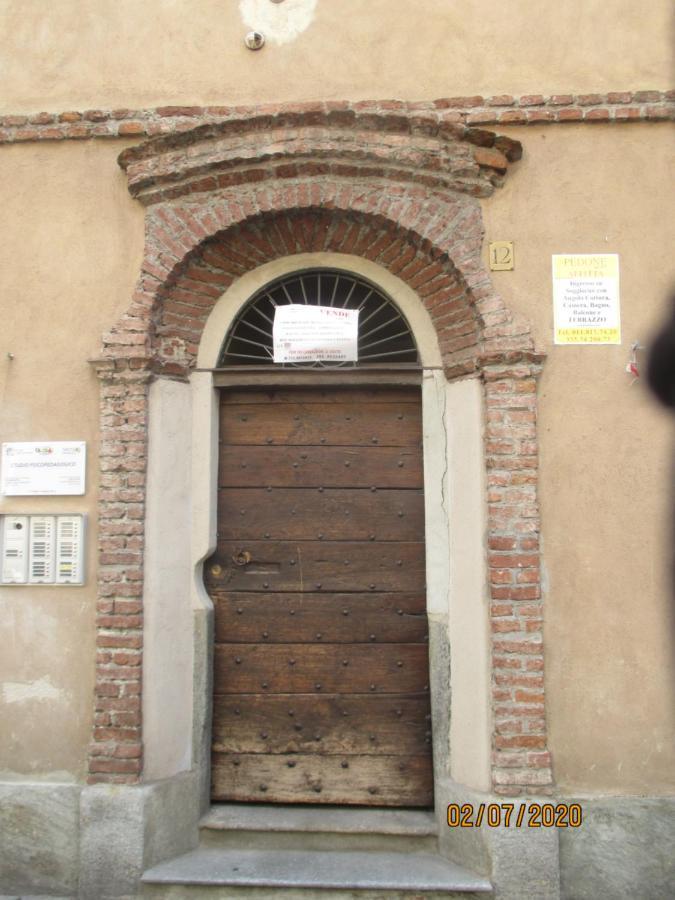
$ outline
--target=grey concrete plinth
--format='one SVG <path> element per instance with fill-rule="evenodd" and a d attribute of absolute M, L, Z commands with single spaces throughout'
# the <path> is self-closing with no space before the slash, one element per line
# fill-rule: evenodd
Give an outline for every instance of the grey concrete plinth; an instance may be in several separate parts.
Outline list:
<path fill-rule="evenodd" d="M 0 887 L 6 895 L 22 897 L 26 894 L 74 895 L 77 891 L 79 827 L 79 799 L 81 788 L 74 784 L 39 782 L 5 782 L 0 785 Z"/>
<path fill-rule="evenodd" d="M 481 827 L 469 828 L 452 828 L 444 824 L 439 830 L 439 845 L 441 853 L 474 871 L 488 873 L 494 886 L 494 895 L 497 900 L 560 900 L 560 888 L 558 828 L 527 829 L 512 826 L 491 828 L 484 819 Z M 448 780 L 442 780 L 436 787 L 438 801 L 442 802 L 444 810 L 448 803 L 469 803 L 477 810 L 482 803 L 486 808 L 490 803 L 500 804 L 506 802 L 505 797 L 473 791 Z M 533 796 L 510 801 L 514 803 L 513 822 L 517 819 L 518 808 L 521 803 L 550 802 L 550 798 L 538 798 Z"/>
<path fill-rule="evenodd" d="M 396 853 L 228 850 L 200 849 L 145 871 L 143 884 L 186 885 L 208 887 L 246 887 L 284 889 L 310 889 L 318 890 L 424 892 L 437 891 L 475 893 L 491 893 L 490 882 L 436 856 L 424 854 L 402 854 Z"/>
<path fill-rule="evenodd" d="M 66 783 L 17 781 L 0 783 L 0 889 L 3 897 L 32 898 L 77 898 L 81 900 L 103 900 L 136 897 L 143 869 L 165 859 L 185 852 L 197 845 L 199 812 L 198 778 L 196 773 L 185 773 L 169 779 L 137 786 L 99 785 L 86 787 Z"/>
<path fill-rule="evenodd" d="M 99 785 L 88 787 L 82 791 L 79 897 L 83 900 L 117 900 L 136 895 L 140 877 L 144 869 L 163 859 L 185 852 L 197 844 L 198 804 L 196 775 L 186 774 L 150 784 L 133 786 Z"/>
<path fill-rule="evenodd" d="M 667 798 L 610 798 L 593 800 L 579 799 L 583 814 L 583 824 L 577 829 L 560 829 L 561 895 L 565 900 L 598 900 L 605 897 L 618 900 L 671 900 L 675 895 L 675 797 Z"/>
<path fill-rule="evenodd" d="M 97 785 L 85 789 L 82 796 L 81 813 L 81 826 L 82 832 L 80 889 L 84 897 L 91 900 L 96 897 L 106 898 L 132 893 L 143 867 L 144 794 L 142 789 L 117 786 Z"/>
<path fill-rule="evenodd" d="M 509 828 L 489 829 L 487 836 L 491 843 L 490 850 L 492 858 L 492 879 L 495 884 L 495 899 L 500 900 L 560 900 L 558 829 L 552 828 L 527 829 Z M 517 806 L 513 813 L 517 815 Z"/>

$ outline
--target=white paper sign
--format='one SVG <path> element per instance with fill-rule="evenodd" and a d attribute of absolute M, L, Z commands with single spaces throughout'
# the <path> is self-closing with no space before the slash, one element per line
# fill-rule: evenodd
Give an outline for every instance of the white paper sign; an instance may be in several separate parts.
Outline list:
<path fill-rule="evenodd" d="M 291 304 L 276 307 L 273 328 L 273 342 L 274 362 L 287 363 L 296 363 L 318 361 L 340 362 L 345 361 L 356 361 L 358 357 L 358 324 L 359 310 L 353 310 L 322 306 Z"/>
<path fill-rule="evenodd" d="M 555 344 L 620 344 L 619 259 L 617 254 L 562 254 L 553 256 L 554 337 Z"/>
<path fill-rule="evenodd" d="M 2 493 L 9 496 L 52 495 L 83 495 L 85 491 L 86 445 L 84 441 L 62 442 L 19 442 L 2 444 Z"/>

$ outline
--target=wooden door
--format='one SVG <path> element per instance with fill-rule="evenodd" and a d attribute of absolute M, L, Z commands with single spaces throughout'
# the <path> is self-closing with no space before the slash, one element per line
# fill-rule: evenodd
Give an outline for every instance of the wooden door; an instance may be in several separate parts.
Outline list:
<path fill-rule="evenodd" d="M 215 647 L 212 766 L 213 800 L 412 806 L 433 805 L 425 572 L 421 407 L 419 388 L 295 388 L 223 390 L 221 400 L 217 550 L 205 566 L 205 583 L 215 605 Z"/>

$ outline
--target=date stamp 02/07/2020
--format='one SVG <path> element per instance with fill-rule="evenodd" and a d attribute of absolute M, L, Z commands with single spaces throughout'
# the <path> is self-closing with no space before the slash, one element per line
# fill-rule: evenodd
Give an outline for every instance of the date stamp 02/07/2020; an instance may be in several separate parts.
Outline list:
<path fill-rule="evenodd" d="M 579 828 L 582 824 L 582 809 L 580 804 L 550 803 L 541 804 L 537 803 L 522 804 L 506 803 L 475 804 L 469 803 L 450 803 L 447 809 L 447 823 L 450 828 L 478 828 L 485 824 L 490 827 L 543 828 L 557 827 L 562 828 Z"/>

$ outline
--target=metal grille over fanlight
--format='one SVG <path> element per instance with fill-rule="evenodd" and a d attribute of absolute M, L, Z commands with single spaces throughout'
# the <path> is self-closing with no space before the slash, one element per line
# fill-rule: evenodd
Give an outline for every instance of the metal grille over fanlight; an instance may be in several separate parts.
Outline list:
<path fill-rule="evenodd" d="M 359 310 L 358 362 L 342 363 L 327 362 L 303 363 L 303 367 L 309 365 L 325 367 L 367 365 L 418 364 L 418 354 L 410 328 L 392 300 L 372 284 L 347 272 L 328 269 L 315 269 L 284 276 L 272 282 L 256 293 L 239 315 L 225 339 L 218 363 L 218 367 L 273 364 L 273 325 L 276 306 L 291 304 L 305 304 Z"/>

